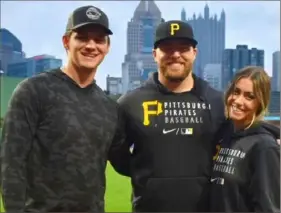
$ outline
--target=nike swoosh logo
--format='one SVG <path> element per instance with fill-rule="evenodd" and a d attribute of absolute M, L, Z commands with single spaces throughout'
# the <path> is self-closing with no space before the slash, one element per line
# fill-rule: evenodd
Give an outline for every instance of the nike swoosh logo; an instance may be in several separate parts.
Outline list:
<path fill-rule="evenodd" d="M 163 129 L 163 134 L 166 134 L 172 132 L 176 130 L 176 128 L 169 130 L 167 130 Z"/>
<path fill-rule="evenodd" d="M 213 178 L 209 181 L 213 182 L 219 178 Z"/>

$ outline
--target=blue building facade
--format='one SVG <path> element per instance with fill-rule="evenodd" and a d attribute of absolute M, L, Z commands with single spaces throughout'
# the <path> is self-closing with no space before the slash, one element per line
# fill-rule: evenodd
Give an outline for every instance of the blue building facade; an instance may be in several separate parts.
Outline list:
<path fill-rule="evenodd" d="M 32 76 L 48 70 L 58 68 L 62 66 L 62 60 L 60 59 L 56 59 L 55 57 L 46 55 L 41 55 L 39 56 L 35 56 L 31 58 L 29 58 L 22 62 L 11 64 L 8 65 L 7 76 L 16 77 L 30 77 Z"/>
<path fill-rule="evenodd" d="M 280 91 L 272 91 L 271 94 L 271 96 L 269 108 L 268 110 L 270 115 L 275 116 L 280 116 Z"/>
<path fill-rule="evenodd" d="M 280 93 L 280 76 L 281 72 L 280 65 L 280 51 L 277 51 L 272 54 L 272 84 L 271 84 L 273 92 L 274 91 L 279 91 Z"/>
<path fill-rule="evenodd" d="M 12 46 L 12 50 L 16 52 L 22 52 L 22 44 L 20 40 L 13 34 L 8 30 L 4 28 L 0 28 L 0 36 L 1 46 L 7 45 L 11 45 Z"/>
<path fill-rule="evenodd" d="M 0 54 L 0 66 L 1 74 L 3 71 L 4 75 L 5 75 L 7 71 L 8 64 L 12 63 L 16 63 L 23 60 L 25 58 L 25 54 L 22 50 L 22 44 L 20 40 L 13 34 L 8 30 L 4 28 L 0 28 Z"/>
<path fill-rule="evenodd" d="M 226 89 L 236 72 L 245 67 L 250 65 L 264 67 L 264 50 L 260 50 L 256 48 L 248 49 L 248 45 L 238 45 L 237 44 L 236 49 L 225 49 L 223 54 L 222 69 L 222 81 L 223 89 Z"/>
<path fill-rule="evenodd" d="M 148 18 L 144 18 L 140 21 L 142 21 L 143 29 L 143 44 L 141 52 L 143 54 L 151 54 L 152 52 L 154 40 L 153 41 L 154 35 L 155 30 L 153 21 L 152 17 L 146 17 Z"/>

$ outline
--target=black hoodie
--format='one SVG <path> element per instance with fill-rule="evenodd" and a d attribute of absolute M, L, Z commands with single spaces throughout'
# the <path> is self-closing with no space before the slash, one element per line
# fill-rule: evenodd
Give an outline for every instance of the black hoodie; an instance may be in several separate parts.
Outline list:
<path fill-rule="evenodd" d="M 118 126 L 118 108 L 116 103 L 104 94 L 102 90 L 94 82 L 83 89 L 73 80 L 59 69 L 55 69 L 27 79 L 20 83 L 12 96 L 5 119 L 0 150 L 0 188 L 3 198 L 3 202 L 6 212 L 104 212 L 105 176 L 106 162 L 109 155 L 116 160 L 112 162 L 115 167 L 119 161 L 115 151 L 118 150 L 118 141 L 112 142 Z"/>
<path fill-rule="evenodd" d="M 126 127 L 126 131 L 129 143 L 134 145 L 132 160 L 131 171 L 122 174 L 131 176 L 134 195 L 134 209 L 137 211 L 183 211 L 187 212 L 192 211 L 208 211 L 209 195 L 209 179 L 211 174 L 213 150 L 214 146 L 212 140 L 216 131 L 217 131 L 224 119 L 222 94 L 212 88 L 204 81 L 194 76 L 195 82 L 195 86 L 191 91 L 178 94 L 169 91 L 158 82 L 158 73 L 154 73 L 154 75 L 141 87 L 121 97 L 118 101 L 125 113 Z"/>
<path fill-rule="evenodd" d="M 275 141 L 281 137 L 277 130 L 278 128 L 265 123 L 259 123 L 248 129 L 234 132 L 233 124 L 229 121 L 223 127 L 224 134 L 217 146 L 217 153 L 214 158 L 214 163 L 213 172 L 211 180 L 212 185 L 211 202 L 211 210 L 214 212 L 280 212 L 280 147 Z"/>

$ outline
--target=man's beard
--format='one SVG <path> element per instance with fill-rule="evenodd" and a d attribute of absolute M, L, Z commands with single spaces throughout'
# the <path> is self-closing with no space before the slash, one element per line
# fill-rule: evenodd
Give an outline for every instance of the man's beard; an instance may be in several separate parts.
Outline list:
<path fill-rule="evenodd" d="M 168 71 L 164 68 L 162 72 L 164 77 L 169 81 L 171 82 L 178 83 L 179 83 L 185 80 L 189 75 L 192 71 L 192 64 L 189 64 L 184 70 L 182 74 L 180 75 L 170 75 Z"/>

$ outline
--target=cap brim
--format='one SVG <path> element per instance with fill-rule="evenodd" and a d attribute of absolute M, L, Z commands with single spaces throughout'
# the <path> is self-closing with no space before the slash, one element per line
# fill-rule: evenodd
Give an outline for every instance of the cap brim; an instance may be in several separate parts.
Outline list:
<path fill-rule="evenodd" d="M 71 29 L 72 30 L 76 30 L 83 27 L 92 25 L 93 27 L 98 26 L 102 27 L 105 31 L 107 33 L 105 34 L 111 35 L 113 34 L 112 31 L 103 25 L 98 23 L 88 22 L 84 23 L 83 23 L 76 26 Z"/>
<path fill-rule="evenodd" d="M 160 39 L 156 41 L 155 40 L 154 47 L 156 49 L 158 45 L 164 41 L 171 40 L 184 40 L 195 46 L 199 43 L 194 39 L 183 37 L 170 37 L 166 38 Z"/>

